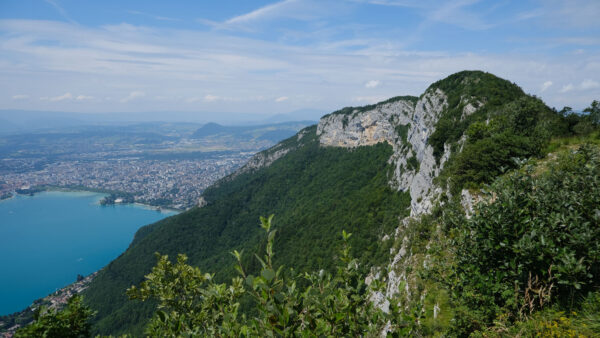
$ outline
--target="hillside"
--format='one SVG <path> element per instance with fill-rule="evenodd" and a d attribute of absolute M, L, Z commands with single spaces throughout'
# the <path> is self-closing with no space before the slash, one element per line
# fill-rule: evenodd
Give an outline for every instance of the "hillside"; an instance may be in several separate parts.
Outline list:
<path fill-rule="evenodd" d="M 314 122 L 308 121 L 296 121 L 294 122 L 287 122 L 250 126 L 226 126 L 215 123 L 207 123 L 195 131 L 190 137 L 194 139 L 202 139 L 209 142 L 212 138 L 224 139 L 229 138 L 242 142 L 261 141 L 261 140 L 272 141 L 273 143 L 292 136 L 300 129 Z"/>
<path fill-rule="evenodd" d="M 363 272 L 371 271 L 371 267 L 391 267 L 386 278 L 390 291 L 400 283 L 397 266 L 402 258 L 404 233 L 409 234 L 406 216 L 416 217 L 438 210 L 437 206 L 460 199 L 466 187 L 475 188 L 490 182 L 504 170 L 517 166 L 512 157 L 541 157 L 550 139 L 567 132 L 562 117 L 535 98 L 527 95 L 516 85 L 487 73 L 464 71 L 432 84 L 420 97 L 397 97 L 372 106 L 346 108 L 324 116 L 317 125 L 303 129 L 296 135 L 257 155 L 244 167 L 206 191 L 204 197 L 208 204 L 140 229 L 128 250 L 101 271 L 85 293 L 86 302 L 99 313 L 93 326 L 98 333 L 140 333 L 156 304 L 128 301 L 124 291 L 131 285 L 140 283 L 155 263 L 153 252 L 174 256 L 184 252 L 189 258 L 189 263 L 206 271 L 214 271 L 218 280 L 227 280 L 234 275 L 234 259 L 228 253 L 235 249 L 256 252 L 265 244 L 256 221 L 260 215 L 275 214 L 278 230 L 276 263 L 302 270 L 332 269 L 339 243 L 337 239 L 342 229 L 354 233 L 350 240 L 354 256 L 359 257 Z M 252 258 L 243 261 L 253 271 L 260 269 Z"/>
<path fill-rule="evenodd" d="M 299 148 L 279 161 L 255 171 L 243 173 L 206 191 L 204 195 L 208 205 L 141 229 L 128 250 L 100 273 L 86 294 L 86 298 L 101 315 L 109 314 L 98 323 L 100 328 L 108 327 L 107 332 L 114 332 L 115 325 L 131 318 L 131 313 L 139 312 L 140 304 L 127 301 L 125 294 L 120 291 L 139 281 L 155 263 L 153 253 L 157 251 L 166 254 L 186 253 L 193 264 L 219 272 L 217 276 L 222 280 L 231 277 L 234 271 L 229 252 L 233 247 L 251 252 L 260 244 L 259 230 L 255 224 L 259 216 L 268 213 L 276 213 L 278 222 L 286 225 L 280 229 L 280 240 L 276 249 L 282 253 L 279 263 L 292 264 L 307 269 L 314 269 L 320 266 L 331 266 L 331 247 L 342 228 L 357 232 L 355 246 L 372 263 L 383 263 L 387 257 L 385 247 L 379 247 L 378 243 L 382 236 L 395 228 L 399 215 L 408 215 L 407 209 L 409 202 L 407 195 L 389 188 L 387 174 L 391 169 L 387 161 L 392 152 L 389 145 L 379 144 L 374 147 L 363 147 L 352 150 L 320 147 L 315 134 L 315 126 L 304 130 L 300 141 L 295 137 L 286 141 L 285 146 Z M 148 316 L 152 309 L 148 308 L 142 315 Z"/>

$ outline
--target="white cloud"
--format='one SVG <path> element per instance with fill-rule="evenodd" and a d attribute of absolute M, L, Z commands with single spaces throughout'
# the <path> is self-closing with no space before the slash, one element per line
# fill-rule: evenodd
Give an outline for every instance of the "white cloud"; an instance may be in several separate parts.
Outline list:
<path fill-rule="evenodd" d="M 540 92 L 544 92 L 545 91 L 553 85 L 553 82 L 551 81 L 547 81 L 543 83 L 541 88 Z"/>
<path fill-rule="evenodd" d="M 67 13 L 63 8 L 54 1 L 52 0 L 44 0 L 45 2 L 49 4 L 57 10 L 62 17 L 71 23 L 76 23 Z"/>
<path fill-rule="evenodd" d="M 50 97 L 49 100 L 50 101 L 55 102 L 67 100 L 71 100 L 73 97 L 73 95 L 69 92 L 68 92 L 64 94 L 59 96 L 54 97 Z"/>
<path fill-rule="evenodd" d="M 234 17 L 230 19 L 225 22 L 227 24 L 235 24 L 244 23 L 257 20 L 279 15 L 291 4 L 299 1 L 297 0 L 285 0 L 279 2 L 268 5 L 255 10 L 245 14 Z"/>
<path fill-rule="evenodd" d="M 589 79 L 585 79 L 577 86 L 576 86 L 571 83 L 565 85 L 561 88 L 560 93 L 566 93 L 574 91 L 586 91 L 592 89 L 598 88 L 600 87 L 600 83 L 596 81 Z"/>
<path fill-rule="evenodd" d="M 214 95 L 208 94 L 204 96 L 204 101 L 207 102 L 214 102 L 220 99 L 220 97 Z"/>
<path fill-rule="evenodd" d="M 365 84 L 365 88 L 374 88 L 380 85 L 380 81 L 376 80 L 371 80 L 366 83 Z"/>
<path fill-rule="evenodd" d="M 145 92 L 141 91 L 133 91 L 129 93 L 129 95 L 121 99 L 120 102 L 125 103 L 136 99 L 141 98 L 146 96 Z"/>
<path fill-rule="evenodd" d="M 386 99 L 385 97 L 381 96 L 360 96 L 352 98 L 352 101 L 356 102 L 372 104 L 375 103 L 380 102 Z"/>
<path fill-rule="evenodd" d="M 202 100 L 201 98 L 197 97 L 190 97 L 186 99 L 185 102 L 190 103 L 192 103 L 197 102 Z"/>
<path fill-rule="evenodd" d="M 581 90 L 585 90 L 594 89 L 600 87 L 600 83 L 599 83 L 596 81 L 589 79 L 585 79 L 580 85 Z"/>
<path fill-rule="evenodd" d="M 93 96 L 79 95 L 76 98 L 75 96 L 75 100 L 80 101 L 82 101 L 94 99 L 94 97 Z"/>
<path fill-rule="evenodd" d="M 566 93 L 574 90 L 575 88 L 576 87 L 572 84 L 570 83 L 568 84 L 563 86 L 560 91 L 562 93 Z"/>
<path fill-rule="evenodd" d="M 283 97 L 279 97 L 275 99 L 275 102 L 281 102 L 285 101 L 289 99 L 287 96 L 281 96 Z"/>
<path fill-rule="evenodd" d="M 19 95 L 13 95 L 12 98 L 14 100 L 24 100 L 29 98 L 29 95 L 21 94 L 17 94 Z"/>

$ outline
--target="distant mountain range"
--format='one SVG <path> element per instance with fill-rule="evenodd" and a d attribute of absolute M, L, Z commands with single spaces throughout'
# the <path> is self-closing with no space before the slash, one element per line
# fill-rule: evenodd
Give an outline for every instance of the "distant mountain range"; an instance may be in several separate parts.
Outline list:
<path fill-rule="evenodd" d="M 13 110 L 0 110 L 0 134 L 8 134 L 23 133 L 54 128 L 60 128 L 90 125 L 105 125 L 159 122 L 184 122 L 203 123 L 214 122 L 227 125 L 254 125 L 269 124 L 296 121 L 317 121 L 324 111 L 314 109 L 305 109 L 283 114 L 270 115 L 260 114 L 196 112 L 150 112 L 128 113 L 82 113 L 39 111 Z"/>
<path fill-rule="evenodd" d="M 296 122 L 289 122 L 265 124 L 260 125 L 238 126 L 225 126 L 212 122 L 204 125 L 192 134 L 191 138 L 199 139 L 212 137 L 225 136 L 229 136 L 233 138 L 242 140 L 245 139 L 250 140 L 254 139 L 261 140 L 265 140 L 275 142 L 288 138 L 297 133 L 302 128 L 314 123 L 313 121 L 298 121 Z"/>

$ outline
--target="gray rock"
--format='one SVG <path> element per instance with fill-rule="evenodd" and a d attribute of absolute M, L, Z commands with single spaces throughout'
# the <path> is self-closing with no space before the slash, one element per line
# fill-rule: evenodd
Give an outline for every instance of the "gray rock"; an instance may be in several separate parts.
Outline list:
<path fill-rule="evenodd" d="M 317 135 L 322 146 L 345 147 L 349 148 L 385 142 L 392 145 L 394 153 L 390 159 L 395 168 L 393 177 L 389 184 L 400 191 L 409 191 L 411 196 L 411 215 L 414 216 L 429 212 L 433 205 L 433 198 L 442 191 L 433 185 L 433 180 L 439 173 L 450 154 L 449 146 L 445 148 L 445 152 L 438 165 L 433 154 L 433 148 L 426 142 L 435 130 L 435 125 L 447 104 L 447 97 L 440 89 L 427 91 L 414 106 L 409 100 L 402 100 L 378 105 L 372 110 L 361 112 L 357 110 L 349 114 L 331 114 L 322 118 L 317 128 Z M 406 140 L 398 136 L 397 127 L 408 126 L 408 130 Z M 415 156 L 419 164 L 417 168 L 409 168 L 408 159 Z"/>

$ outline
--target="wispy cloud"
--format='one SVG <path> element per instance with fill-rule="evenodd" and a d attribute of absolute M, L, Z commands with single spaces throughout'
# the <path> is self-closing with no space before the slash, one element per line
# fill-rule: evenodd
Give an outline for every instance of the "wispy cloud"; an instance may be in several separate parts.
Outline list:
<path fill-rule="evenodd" d="M 17 95 L 13 95 L 12 98 L 14 100 L 25 100 L 29 98 L 29 95 L 23 94 L 19 94 Z"/>
<path fill-rule="evenodd" d="M 480 2 L 480 0 L 456 0 L 443 2 L 427 0 L 418 1 L 410 0 L 356 0 L 353 2 L 365 3 L 373 5 L 403 7 L 414 9 L 424 17 L 425 21 L 420 24 L 420 30 L 430 26 L 434 23 L 444 23 L 475 30 L 484 30 L 494 26 L 482 17 L 485 13 L 470 10 L 469 7 L 474 5 Z"/>
<path fill-rule="evenodd" d="M 275 102 L 283 102 L 289 99 L 289 97 L 285 96 L 281 96 L 283 97 L 279 97 L 275 99 Z"/>
<path fill-rule="evenodd" d="M 576 86 L 571 83 L 569 83 L 561 87 L 560 93 L 566 93 L 574 91 L 587 91 L 593 89 L 599 88 L 600 87 L 600 83 L 597 81 L 589 79 L 584 79 L 580 84 Z"/>
<path fill-rule="evenodd" d="M 59 5 L 57 1 L 53 0 L 44 0 L 45 2 L 49 4 L 56 9 L 63 18 L 69 22 L 74 24 L 77 22 L 71 18 L 67 13 L 62 6 Z"/>
<path fill-rule="evenodd" d="M 364 103 L 371 104 L 379 102 L 380 102 L 386 99 L 386 97 L 384 96 L 360 96 L 352 98 L 352 101 L 356 102 L 360 104 L 366 104 Z"/>
<path fill-rule="evenodd" d="M 580 85 L 581 90 L 586 90 L 599 88 L 600 87 L 600 83 L 596 81 L 589 79 L 585 79 Z"/>
<path fill-rule="evenodd" d="M 147 17 L 155 20 L 162 21 L 180 21 L 180 19 L 169 17 L 161 16 L 148 13 L 139 11 L 131 10 L 130 11 L 126 11 L 130 14 Z"/>
<path fill-rule="evenodd" d="M 300 0 L 285 0 L 283 1 L 277 2 L 257 9 L 247 13 L 228 19 L 225 23 L 228 24 L 236 24 L 245 23 L 262 19 L 269 18 L 276 16 L 280 16 L 284 13 L 288 13 L 286 6 L 287 7 L 296 3 Z"/>
<path fill-rule="evenodd" d="M 240 29 L 248 31 L 252 31 L 271 22 L 278 21 L 288 23 L 291 21 L 311 22 L 317 20 L 331 17 L 331 13 L 341 14 L 348 3 L 344 1 L 303 0 L 282 0 L 230 18 L 222 22 L 216 22 L 205 19 L 198 19 L 199 22 L 217 29 L 233 30 Z M 287 24 L 281 27 L 285 31 L 290 32 Z"/>
<path fill-rule="evenodd" d="M 79 95 L 75 97 L 75 100 L 78 101 L 83 101 L 95 99 L 94 98 L 93 96 L 81 95 Z"/>
<path fill-rule="evenodd" d="M 460 0 L 447 2 L 427 14 L 427 19 L 433 21 L 446 23 L 469 29 L 478 30 L 484 30 L 493 27 L 493 25 L 482 18 L 482 13 L 468 10 L 469 7 L 479 2 L 479 0 Z"/>
<path fill-rule="evenodd" d="M 540 5 L 539 9 L 545 21 L 552 25 L 567 25 L 571 27 L 583 28 L 600 27 L 600 20 L 598 20 L 598 13 L 600 13 L 600 1 L 592 0 L 572 0 L 568 1 L 558 0 L 542 0 L 544 1 L 539 1 Z"/>
<path fill-rule="evenodd" d="M 69 100 L 73 98 L 73 95 L 69 92 L 68 92 L 64 94 L 59 96 L 53 97 L 51 97 L 47 100 L 54 102 L 62 101 L 67 100 Z"/>
<path fill-rule="evenodd" d="M 574 90 L 575 88 L 575 87 L 572 83 L 568 83 L 570 84 L 563 85 L 561 89 L 560 88 L 560 93 L 566 93 Z"/>
<path fill-rule="evenodd" d="M 543 93 L 544 92 L 553 85 L 553 82 L 551 81 L 545 81 L 542 85 L 540 91 L 541 92 Z"/>
<path fill-rule="evenodd" d="M 204 96 L 204 101 L 207 102 L 213 102 L 217 101 L 221 99 L 220 97 L 215 95 L 208 94 Z"/>
<path fill-rule="evenodd" d="M 376 80 L 371 80 L 365 83 L 365 88 L 375 88 L 379 86 L 380 85 L 380 81 Z"/>
<path fill-rule="evenodd" d="M 121 99 L 120 102 L 125 103 L 129 102 L 136 99 L 142 98 L 146 96 L 146 93 L 142 91 L 133 91 L 129 93 L 129 95 Z"/>
<path fill-rule="evenodd" d="M 482 69 L 516 82 L 528 92 L 541 95 L 550 105 L 582 107 L 591 103 L 600 69 L 600 53 L 593 47 L 575 58 L 570 52 L 556 55 L 430 50 L 407 49 L 402 43 L 377 36 L 339 37 L 332 40 L 318 36 L 304 44 L 273 41 L 227 31 L 199 31 L 150 27 L 125 24 L 89 27 L 54 21 L 22 20 L 0 20 L 2 58 L 0 58 L 0 91 L 7 93 L 27 93 L 32 97 L 45 97 L 45 101 L 31 100 L 17 101 L 10 96 L 0 97 L 0 106 L 39 110 L 52 101 L 55 108 L 92 109 L 108 111 L 143 110 L 192 110 L 266 112 L 281 112 L 282 106 L 276 99 L 287 96 L 286 108 L 298 109 L 316 105 L 324 111 L 342 106 L 376 102 L 392 96 L 409 94 L 418 95 L 431 83 L 452 73 L 466 69 Z M 571 87 L 568 95 L 561 95 L 562 85 L 571 83 Z M 56 101 L 56 93 L 71 93 L 71 97 Z M 85 106 L 79 103 L 91 101 L 95 104 Z M 173 99 L 158 100 L 159 96 Z M 545 81 L 554 83 L 544 86 Z"/>

